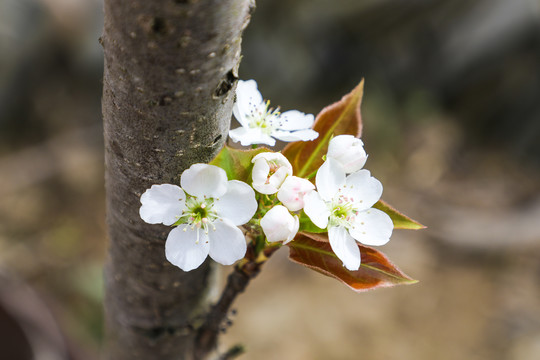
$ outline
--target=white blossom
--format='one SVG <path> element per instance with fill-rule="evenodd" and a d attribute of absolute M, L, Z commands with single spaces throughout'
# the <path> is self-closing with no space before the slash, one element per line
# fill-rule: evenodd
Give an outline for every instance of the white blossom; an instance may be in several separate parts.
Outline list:
<path fill-rule="evenodd" d="M 361 169 L 365 164 L 368 156 L 365 151 L 361 140 L 351 135 L 338 135 L 330 140 L 327 154 L 327 158 L 332 158 L 341 165 L 346 174 L 355 172 Z"/>
<path fill-rule="evenodd" d="M 241 125 L 241 127 L 230 131 L 229 135 L 234 142 L 241 142 L 241 145 L 246 146 L 254 144 L 265 144 L 271 146 L 275 145 L 276 139 L 287 142 L 298 141 L 309 141 L 318 138 L 318 133 L 311 129 L 314 122 L 314 116 L 311 114 L 305 114 L 296 110 L 292 110 L 280 113 L 279 108 L 275 109 L 269 107 L 269 101 L 265 102 L 257 88 L 257 83 L 253 80 L 243 81 L 239 79 L 236 91 L 236 101 L 233 108 L 233 113 L 235 117 Z"/>
<path fill-rule="evenodd" d="M 277 199 L 291 211 L 296 211 L 301 210 L 304 206 L 304 198 L 305 194 L 315 189 L 315 187 L 309 180 L 294 176 L 288 176 L 283 183 L 280 188 L 277 194 Z"/>
<path fill-rule="evenodd" d="M 244 257 L 246 250 L 246 243 L 243 233 L 237 226 L 244 224 L 252 218 L 257 209 L 257 204 L 254 191 L 248 184 L 236 180 L 228 181 L 224 170 L 215 166 L 204 164 L 195 164 L 181 174 L 181 187 L 169 184 L 154 185 L 141 196 L 140 216 L 146 222 L 153 224 L 162 223 L 166 225 L 178 225 L 169 233 L 165 246 L 166 257 L 173 264 L 185 271 L 190 271 L 200 266 L 208 255 L 217 262 L 225 265 L 229 265 Z"/>
<path fill-rule="evenodd" d="M 254 165 L 252 171 L 252 177 L 253 181 L 252 185 L 254 189 L 263 194 L 273 194 L 277 192 L 285 180 L 287 176 L 292 175 L 293 170 L 292 166 L 285 156 L 280 153 L 268 152 L 263 152 L 253 157 L 252 162 Z"/>
<path fill-rule="evenodd" d="M 287 208 L 281 205 L 276 205 L 267 212 L 260 221 L 260 224 L 266 237 L 269 242 L 274 242 L 283 241 L 283 244 L 290 242 L 295 236 L 299 228 L 299 219 L 297 215 L 292 216 Z"/>
<path fill-rule="evenodd" d="M 329 242 L 334 252 L 348 270 L 358 270 L 361 261 L 360 254 L 356 241 L 366 245 L 383 245 L 389 241 L 393 228 L 392 220 L 386 213 L 372 207 L 379 199 L 382 194 L 382 184 L 370 174 L 369 170 L 360 170 L 347 176 L 340 164 L 332 158 L 328 158 L 318 171 L 316 177 L 316 183 L 317 191 L 309 192 L 304 198 L 304 211 L 314 224 L 323 229 L 328 229 Z"/>

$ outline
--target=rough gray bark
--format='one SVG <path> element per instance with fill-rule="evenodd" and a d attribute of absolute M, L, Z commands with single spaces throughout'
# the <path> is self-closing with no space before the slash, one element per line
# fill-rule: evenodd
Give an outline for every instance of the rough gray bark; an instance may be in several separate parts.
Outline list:
<path fill-rule="evenodd" d="M 105 55 L 103 107 L 106 161 L 107 215 L 110 239 L 109 255 L 105 271 L 106 289 L 105 305 L 107 332 L 105 357 L 109 359 L 191 359 L 196 326 L 200 315 L 208 310 L 213 271 L 211 262 L 207 262 L 197 270 L 186 273 L 168 263 L 164 255 L 164 243 L 170 228 L 143 223 L 138 214 L 140 194 L 154 183 L 179 183 L 179 174 L 193 163 L 210 161 L 220 149 L 227 135 L 234 96 L 233 90 L 240 56 L 241 33 L 247 24 L 253 5 L 250 0 L 105 0 L 105 29 L 101 39 Z"/>

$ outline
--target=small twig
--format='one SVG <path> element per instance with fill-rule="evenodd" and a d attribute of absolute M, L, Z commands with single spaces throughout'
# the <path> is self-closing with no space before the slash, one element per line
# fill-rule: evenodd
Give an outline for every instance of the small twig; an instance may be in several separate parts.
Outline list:
<path fill-rule="evenodd" d="M 220 356 L 218 360 L 232 360 L 239 356 L 245 352 L 245 350 L 243 346 L 239 344 L 236 344 L 227 351 L 227 352 Z"/>
<path fill-rule="evenodd" d="M 264 260 L 260 260 L 259 256 L 255 253 L 255 245 L 251 242 L 248 247 L 247 253 L 244 261 L 235 266 L 234 270 L 228 277 L 226 285 L 219 300 L 211 309 L 207 315 L 204 324 L 198 329 L 195 342 L 194 355 L 194 360 L 204 360 L 209 353 L 216 347 L 221 325 L 229 312 L 232 304 L 238 295 L 244 291 L 251 279 L 258 275 L 262 266 L 265 262 L 280 246 L 268 248 L 263 251 L 264 256 Z M 225 359 L 232 359 L 232 356 L 237 356 L 241 353 L 228 355 Z"/>

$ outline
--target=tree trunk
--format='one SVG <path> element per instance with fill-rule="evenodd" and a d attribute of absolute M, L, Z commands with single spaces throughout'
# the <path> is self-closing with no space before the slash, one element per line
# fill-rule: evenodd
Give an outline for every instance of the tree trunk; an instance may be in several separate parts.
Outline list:
<path fill-rule="evenodd" d="M 180 173 L 194 163 L 210 161 L 221 148 L 227 136 L 234 98 L 234 88 L 240 56 L 241 33 L 249 21 L 249 15 L 254 5 L 250 0 L 105 0 L 105 28 L 101 39 L 105 55 L 103 107 L 106 161 L 107 215 L 110 240 L 109 253 L 105 271 L 106 289 L 105 305 L 107 333 L 105 357 L 112 360 L 135 359 L 191 359 L 194 338 L 200 315 L 207 311 L 214 282 L 213 265 L 209 260 L 196 270 L 186 273 L 167 262 L 164 255 L 164 243 L 170 228 L 164 226 L 146 224 L 139 218 L 140 194 L 153 184 L 170 183 L 179 184 Z"/>

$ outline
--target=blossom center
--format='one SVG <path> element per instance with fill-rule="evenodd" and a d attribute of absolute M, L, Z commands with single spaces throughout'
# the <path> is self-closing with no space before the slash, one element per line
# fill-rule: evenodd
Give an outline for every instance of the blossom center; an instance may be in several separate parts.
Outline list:
<path fill-rule="evenodd" d="M 199 243 L 199 229 L 202 229 L 207 235 L 211 226 L 215 232 L 216 229 L 213 223 L 219 217 L 217 213 L 213 208 L 214 204 L 214 199 L 205 197 L 201 198 L 195 197 L 189 197 L 186 201 L 186 209 L 182 210 L 182 214 L 179 218 L 178 223 L 185 223 L 189 225 L 183 229 L 187 231 L 189 227 L 192 230 L 197 231 L 197 238 L 196 243 Z"/>
<path fill-rule="evenodd" d="M 348 229 L 352 227 L 356 216 L 358 213 L 352 198 L 343 195 L 339 195 L 329 204 L 330 209 L 329 226 L 343 226 Z"/>
<path fill-rule="evenodd" d="M 269 166 L 269 170 L 265 184 L 270 184 L 270 180 L 271 178 L 277 171 L 280 167 L 277 163 L 273 161 L 269 161 L 268 164 Z"/>
<path fill-rule="evenodd" d="M 268 100 L 263 106 L 253 106 L 251 112 L 247 116 L 249 123 L 249 128 L 258 128 L 265 134 L 269 135 L 276 129 L 278 124 L 274 124 L 275 120 L 279 118 L 280 113 L 279 108 L 274 109 L 269 107 L 270 103 Z"/>

